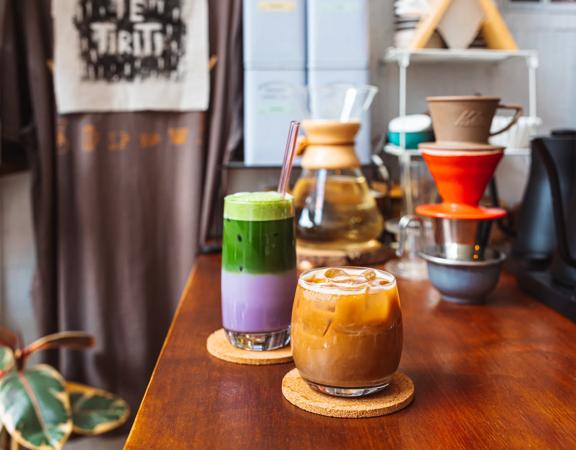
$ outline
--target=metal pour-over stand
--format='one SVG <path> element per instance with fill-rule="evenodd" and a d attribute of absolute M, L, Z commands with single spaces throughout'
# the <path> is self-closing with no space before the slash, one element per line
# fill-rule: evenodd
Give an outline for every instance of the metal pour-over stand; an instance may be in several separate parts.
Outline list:
<path fill-rule="evenodd" d="M 399 71 L 399 117 L 405 117 L 407 113 L 407 72 L 411 64 L 427 63 L 450 64 L 468 63 L 473 64 L 498 64 L 504 61 L 522 59 L 526 62 L 528 86 L 529 108 L 529 117 L 535 119 L 537 115 L 536 110 L 536 71 L 539 65 L 537 51 L 523 50 L 509 51 L 485 49 L 422 49 L 418 50 L 391 48 L 386 53 L 382 62 L 387 63 L 396 63 Z M 401 175 L 401 185 L 404 191 L 405 215 L 411 215 L 415 212 L 414 196 L 412 191 L 413 179 L 410 169 L 413 158 L 419 158 L 419 150 L 406 150 L 405 133 L 400 133 L 400 146 L 389 145 L 385 146 L 385 153 L 398 156 Z M 400 268 L 394 266 L 399 262 L 391 261 L 386 269 L 401 277 L 400 273 L 405 273 L 405 278 L 412 279 L 426 278 L 425 268 L 420 272 L 416 266 L 422 267 L 418 257 L 409 251 L 405 255 L 400 248 L 399 253 L 404 255 L 400 261 L 404 261 L 403 267 L 406 271 L 394 272 Z M 414 223 L 410 222 L 407 240 L 408 247 L 416 245 L 417 235 L 418 230 Z M 505 152 L 508 155 L 529 155 L 529 149 L 523 148 L 507 148 Z M 409 274 L 410 265 L 414 270 L 412 278 Z M 391 231 L 390 227 L 386 227 Z"/>

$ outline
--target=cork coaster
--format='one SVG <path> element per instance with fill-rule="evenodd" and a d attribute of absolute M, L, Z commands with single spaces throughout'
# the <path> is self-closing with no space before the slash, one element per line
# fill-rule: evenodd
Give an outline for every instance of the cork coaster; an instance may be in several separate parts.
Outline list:
<path fill-rule="evenodd" d="M 239 349 L 231 345 L 227 339 L 224 329 L 221 328 L 210 335 L 207 340 L 206 345 L 208 352 L 213 356 L 219 359 L 237 364 L 254 365 L 266 365 L 287 363 L 292 361 L 292 352 L 290 346 L 275 350 L 269 351 L 251 351 Z"/>
<path fill-rule="evenodd" d="M 300 375 L 297 369 L 293 369 L 284 376 L 282 383 L 282 393 L 289 402 L 303 410 L 325 416 L 343 418 L 365 418 L 386 415 L 401 410 L 410 404 L 414 396 L 414 385 L 411 379 L 403 373 L 397 372 L 393 377 L 390 385 L 381 392 L 361 398 L 348 398 L 334 397 L 312 390 Z"/>

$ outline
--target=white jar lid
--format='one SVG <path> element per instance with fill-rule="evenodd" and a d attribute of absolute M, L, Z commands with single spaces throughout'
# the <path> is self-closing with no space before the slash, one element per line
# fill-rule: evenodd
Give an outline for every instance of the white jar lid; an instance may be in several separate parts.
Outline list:
<path fill-rule="evenodd" d="M 430 131 L 432 128 L 432 121 L 430 116 L 423 114 L 417 114 L 413 115 L 409 115 L 402 117 L 398 117 L 391 120 L 389 124 L 389 132 L 417 132 Z"/>

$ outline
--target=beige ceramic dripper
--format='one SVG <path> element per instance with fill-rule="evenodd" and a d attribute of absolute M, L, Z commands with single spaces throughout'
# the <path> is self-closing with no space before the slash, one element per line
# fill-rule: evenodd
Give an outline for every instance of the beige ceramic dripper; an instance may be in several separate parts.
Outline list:
<path fill-rule="evenodd" d="M 513 104 L 511 105 L 501 104 L 499 97 L 471 96 L 445 96 L 441 97 L 428 97 L 427 101 L 432 120 L 437 143 L 476 143 L 487 144 L 489 137 L 503 133 L 512 127 L 522 115 L 523 109 L 520 105 Z M 494 132 L 490 132 L 491 124 L 497 109 L 511 110 L 515 113 L 506 126 Z"/>
<path fill-rule="evenodd" d="M 301 124 L 307 135 L 299 140 L 298 154 L 302 156 L 301 164 L 304 169 L 354 169 L 360 167 L 360 162 L 356 156 L 354 144 L 355 138 L 360 128 L 360 121 L 354 121 L 346 122 L 315 120 L 304 120 Z"/>

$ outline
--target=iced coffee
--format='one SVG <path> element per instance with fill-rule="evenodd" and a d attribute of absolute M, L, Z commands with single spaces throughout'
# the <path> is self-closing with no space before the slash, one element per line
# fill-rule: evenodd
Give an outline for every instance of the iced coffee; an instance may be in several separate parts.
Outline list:
<path fill-rule="evenodd" d="M 312 388 L 328 394 L 340 396 L 359 396 L 371 394 L 385 388 L 398 367 L 402 348 L 402 320 L 399 298 L 395 278 L 389 273 L 375 269 L 351 267 L 312 270 L 301 275 L 296 291 L 292 317 L 292 345 L 295 364 L 301 375 Z"/>

